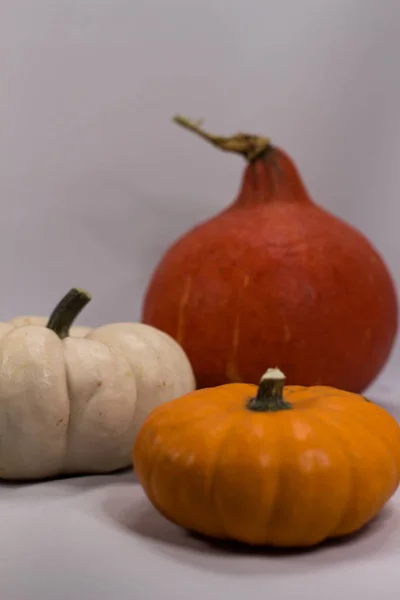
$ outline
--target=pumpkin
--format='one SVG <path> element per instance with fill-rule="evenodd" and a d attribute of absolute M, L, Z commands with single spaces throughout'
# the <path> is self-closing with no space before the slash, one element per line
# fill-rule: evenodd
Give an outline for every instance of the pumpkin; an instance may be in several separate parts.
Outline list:
<path fill-rule="evenodd" d="M 304 547 L 316 545 L 326 539 L 351 534 L 373 519 L 398 488 L 400 473 L 400 430 L 396 420 L 383 409 L 359 395 L 326 386 L 305 387 L 296 385 L 285 386 L 285 377 L 279 369 L 271 369 L 262 377 L 258 387 L 251 384 L 227 384 L 214 388 L 197 390 L 156 408 L 147 418 L 138 434 L 133 449 L 133 461 L 137 476 L 149 500 L 167 519 L 184 528 L 217 539 L 234 540 L 252 545 L 267 545 L 281 547 Z"/>
<path fill-rule="evenodd" d="M 48 317 L 31 315 L 24 316 L 13 317 L 10 321 L 6 322 L 0 322 L 0 335 L 2 335 L 4 330 L 4 332 L 10 331 L 14 328 L 23 326 L 32 325 L 46 326 L 48 322 L 49 318 Z M 91 328 L 84 326 L 76 326 L 74 325 L 70 328 L 68 336 L 73 337 L 85 337 L 91 330 Z"/>
<path fill-rule="evenodd" d="M 214 217 L 198 225 L 181 237 L 165 252 L 150 278 L 142 306 L 142 321 L 166 332 L 182 345 L 192 363 L 198 387 L 211 387 L 231 382 L 258 383 L 266 364 L 277 363 L 285 373 L 289 384 L 315 385 L 322 384 L 360 393 L 377 377 L 391 353 L 397 330 L 397 298 L 391 275 L 377 251 L 362 234 L 312 201 L 291 158 L 265 138 L 242 134 L 226 138 L 212 135 L 183 117 L 176 117 L 177 123 L 197 133 L 218 148 L 244 156 L 247 162 L 240 191 L 234 202 Z"/>
<path fill-rule="evenodd" d="M 131 465 L 131 449 L 137 432 L 148 413 L 159 404 L 193 390 L 195 383 L 190 363 L 180 346 L 163 332 L 139 323 L 119 323 L 106 325 L 95 329 L 75 330 L 76 338 L 68 335 L 72 322 L 90 299 L 89 293 L 73 288 L 61 301 L 48 319 L 47 325 L 29 324 L 29 318 L 21 321 L 0 324 L 0 478 L 10 480 L 29 480 L 46 478 L 64 474 L 70 475 L 111 472 Z"/>

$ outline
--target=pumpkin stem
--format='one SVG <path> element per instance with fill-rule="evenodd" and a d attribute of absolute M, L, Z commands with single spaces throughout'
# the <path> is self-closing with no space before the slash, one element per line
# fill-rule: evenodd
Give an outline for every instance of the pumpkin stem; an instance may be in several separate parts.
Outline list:
<path fill-rule="evenodd" d="M 225 137 L 211 134 L 202 129 L 202 121 L 194 122 L 182 116 L 178 115 L 173 118 L 174 122 L 195 133 L 213 145 L 224 151 L 235 153 L 242 155 L 250 162 L 254 161 L 262 155 L 270 146 L 270 139 L 259 136 L 242 133 L 238 133 L 229 137 Z"/>
<path fill-rule="evenodd" d="M 72 324 L 82 310 L 91 299 L 91 295 L 87 292 L 78 288 L 72 288 L 61 300 L 51 314 L 46 327 L 50 329 L 56 333 L 61 340 L 68 337 L 70 328 Z"/>
<path fill-rule="evenodd" d="M 282 410 L 287 410 L 293 407 L 283 399 L 283 393 L 286 377 L 277 367 L 273 369 L 268 369 L 261 379 L 259 385 L 257 395 L 253 398 L 251 398 L 247 404 L 247 409 L 257 412 L 274 412 Z"/>

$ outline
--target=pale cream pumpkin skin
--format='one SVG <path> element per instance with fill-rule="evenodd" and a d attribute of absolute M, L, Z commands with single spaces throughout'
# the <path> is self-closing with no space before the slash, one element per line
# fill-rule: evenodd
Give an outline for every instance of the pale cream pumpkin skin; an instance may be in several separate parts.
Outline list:
<path fill-rule="evenodd" d="M 47 319 L 43 317 L 20 317 L 7 323 L 0 323 L 0 474 L 0 478 L 10 480 L 34 480 L 66 474 L 101 473 L 111 472 L 132 465 L 131 449 L 138 430 L 149 413 L 156 406 L 195 389 L 195 381 L 190 363 L 181 347 L 168 335 L 152 327 L 138 323 L 116 323 L 93 329 L 80 327 L 71 329 L 71 335 L 63 339 L 54 331 L 46 327 Z"/>
<path fill-rule="evenodd" d="M 38 316 L 28 315 L 30 316 L 19 316 L 12 319 L 8 322 L 4 323 L 0 321 L 0 336 L 4 326 L 10 326 L 9 329 L 10 330 L 15 327 L 18 327 L 30 325 L 39 325 L 45 327 L 48 321 L 48 317 Z M 73 325 L 70 330 L 69 335 L 71 337 L 83 337 L 87 335 L 91 330 L 91 328 L 83 326 L 77 326 Z"/>

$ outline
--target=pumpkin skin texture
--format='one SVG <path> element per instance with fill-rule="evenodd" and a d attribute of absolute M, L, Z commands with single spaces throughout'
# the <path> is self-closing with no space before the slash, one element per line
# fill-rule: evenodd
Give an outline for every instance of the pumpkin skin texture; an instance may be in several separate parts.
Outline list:
<path fill-rule="evenodd" d="M 0 336 L 1 336 L 11 330 L 18 327 L 36 325 L 45 327 L 47 325 L 49 317 L 31 315 L 15 317 L 7 322 L 0 322 Z M 91 330 L 91 328 L 83 326 L 72 326 L 69 331 L 69 337 L 85 337 Z"/>
<path fill-rule="evenodd" d="M 62 300 L 49 319 L 22 318 L 13 323 L 0 323 L 0 480 L 34 480 L 64 475 L 90 474 L 111 472 L 131 465 L 131 449 L 137 432 L 146 417 L 154 407 L 195 389 L 195 382 L 189 361 L 180 346 L 163 332 L 139 323 L 118 323 L 105 325 L 95 329 L 85 328 L 70 329 L 75 336 L 68 336 L 72 321 L 90 298 L 84 291 L 73 289 Z"/>
<path fill-rule="evenodd" d="M 210 389 L 201 389 L 158 407 L 149 415 L 138 434 L 133 450 L 133 463 L 138 478 L 149 500 L 167 519 L 184 528 L 212 538 L 238 541 L 246 544 L 282 547 L 311 547 L 329 538 L 347 535 L 357 531 L 375 517 L 398 487 L 400 470 L 400 430 L 396 420 L 382 408 L 355 394 L 324 386 L 284 386 L 284 375 L 274 368 L 265 374 L 258 387 L 251 384 L 228 384 Z"/>
<path fill-rule="evenodd" d="M 142 307 L 142 321 L 166 332 L 177 340 L 185 350 L 194 369 L 198 387 L 211 387 L 231 382 L 259 382 L 266 362 L 278 363 L 286 374 L 288 383 L 299 383 L 306 386 L 322 384 L 360 393 L 377 377 L 391 353 L 397 332 L 398 310 L 395 288 L 387 268 L 378 253 L 363 235 L 313 202 L 303 184 L 296 168 L 287 154 L 261 138 L 248 137 L 214 138 L 190 125 L 196 131 L 223 149 L 245 154 L 249 160 L 239 193 L 234 203 L 215 217 L 199 225 L 177 240 L 161 259 L 150 279 Z M 265 143 L 261 154 L 249 157 L 246 153 L 246 138 L 249 148 Z"/>

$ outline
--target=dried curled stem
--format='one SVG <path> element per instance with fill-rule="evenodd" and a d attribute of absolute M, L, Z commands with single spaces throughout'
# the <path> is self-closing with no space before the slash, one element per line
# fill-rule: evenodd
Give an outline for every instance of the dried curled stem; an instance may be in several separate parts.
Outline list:
<path fill-rule="evenodd" d="M 178 115 L 173 118 L 174 122 L 187 129 L 195 133 L 213 145 L 224 151 L 235 153 L 242 155 L 250 162 L 255 160 L 266 151 L 270 144 L 269 138 L 242 133 L 238 133 L 229 137 L 225 137 L 211 134 L 205 131 L 202 127 L 202 121 L 194 122 L 182 116 Z"/>

